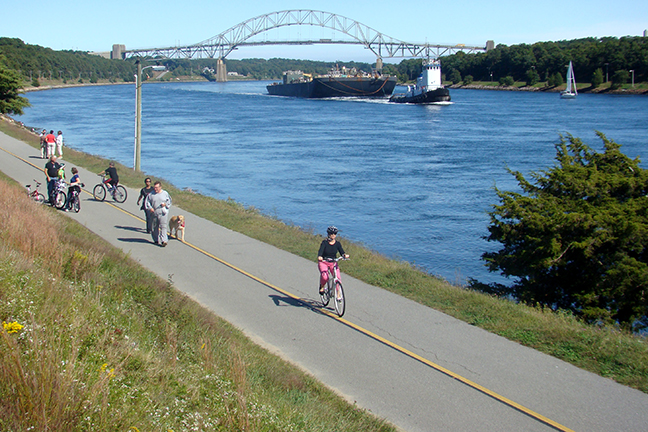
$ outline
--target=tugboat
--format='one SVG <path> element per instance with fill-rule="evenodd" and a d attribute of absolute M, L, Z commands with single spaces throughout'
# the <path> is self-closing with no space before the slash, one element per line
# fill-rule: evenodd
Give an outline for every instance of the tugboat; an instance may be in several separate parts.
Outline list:
<path fill-rule="evenodd" d="M 429 60 L 423 60 L 423 69 L 421 75 L 417 78 L 415 86 L 408 86 L 407 92 L 392 95 L 389 102 L 402 103 L 424 104 L 443 102 L 450 102 L 450 97 L 449 90 L 442 85 L 441 74 L 441 68 L 439 60 Z"/>
<path fill-rule="evenodd" d="M 353 69 L 347 71 L 345 67 L 341 71 L 335 68 L 327 74 L 314 77 L 301 71 L 288 71 L 283 73 L 283 83 L 274 83 L 266 87 L 270 95 L 310 98 L 353 97 L 387 97 L 391 95 L 396 85 L 396 76 L 382 76 L 376 72 L 370 74 Z"/>

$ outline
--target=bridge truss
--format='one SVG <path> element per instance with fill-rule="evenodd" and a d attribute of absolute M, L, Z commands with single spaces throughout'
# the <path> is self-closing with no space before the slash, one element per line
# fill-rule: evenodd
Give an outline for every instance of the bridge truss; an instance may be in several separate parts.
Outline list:
<path fill-rule="evenodd" d="M 224 58 L 239 47 L 255 45 L 302 45 L 325 44 L 351 44 L 362 45 L 376 55 L 377 58 L 436 58 L 461 51 L 468 53 L 487 51 L 485 47 L 467 46 L 461 44 L 452 46 L 423 43 L 418 44 L 401 41 L 390 37 L 354 20 L 339 15 L 326 12 L 309 10 L 288 10 L 261 15 L 243 22 L 218 35 L 194 45 L 163 48 L 128 50 L 124 51 L 124 57 L 207 58 Z M 249 39 L 264 32 L 281 27 L 298 25 L 317 26 L 334 30 L 348 36 L 351 40 L 337 40 L 327 39 L 296 41 L 266 41 L 256 42 Z"/>

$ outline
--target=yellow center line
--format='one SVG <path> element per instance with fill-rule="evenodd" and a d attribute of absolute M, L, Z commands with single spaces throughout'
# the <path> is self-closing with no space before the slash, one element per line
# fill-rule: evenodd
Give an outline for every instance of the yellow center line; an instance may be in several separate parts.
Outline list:
<path fill-rule="evenodd" d="M 411 351 L 337 315 L 325 309 L 315 307 L 306 300 L 257 277 L 250 273 L 229 263 L 202 249 L 188 242 L 182 242 L 187 246 L 232 269 L 246 276 L 251 279 L 303 304 L 310 308 L 318 311 L 375 340 L 456 380 L 508 406 L 557 430 L 565 432 L 576 432 L 571 429 L 501 395 L 443 367 Z M 142 218 L 112 203 L 103 201 L 104 203 L 144 223 Z M 2 148 L 6 152 L 38 169 L 36 165 Z M 83 191 L 91 195 L 89 191 Z"/>

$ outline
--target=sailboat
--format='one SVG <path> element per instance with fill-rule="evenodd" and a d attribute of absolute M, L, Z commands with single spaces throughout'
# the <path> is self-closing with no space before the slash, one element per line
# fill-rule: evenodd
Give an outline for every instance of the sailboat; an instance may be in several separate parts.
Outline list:
<path fill-rule="evenodd" d="M 576 97 L 578 93 L 577 92 L 576 80 L 574 75 L 572 62 L 570 61 L 568 68 L 567 75 L 567 85 L 565 90 L 561 92 L 560 97 L 564 99 L 572 99 Z"/>

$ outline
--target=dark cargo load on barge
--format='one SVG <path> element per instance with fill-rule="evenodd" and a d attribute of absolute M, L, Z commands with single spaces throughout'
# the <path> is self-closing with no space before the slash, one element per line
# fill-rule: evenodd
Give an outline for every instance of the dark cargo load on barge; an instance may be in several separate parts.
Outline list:
<path fill-rule="evenodd" d="M 274 83 L 266 87 L 270 95 L 310 98 L 353 97 L 387 97 L 391 95 L 396 85 L 396 77 L 382 76 L 378 74 L 344 74 L 334 70 L 328 75 L 313 77 L 300 71 L 286 71 L 283 77 L 283 83 Z"/>

